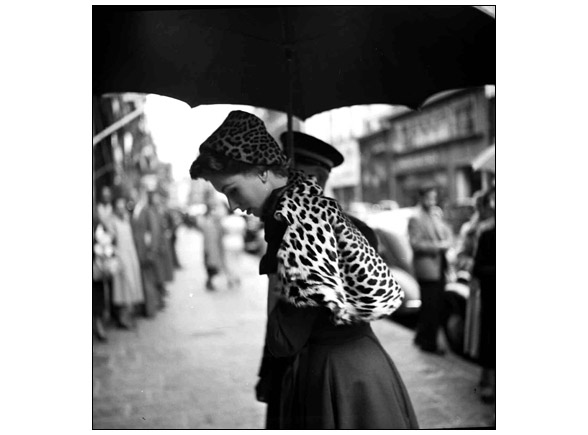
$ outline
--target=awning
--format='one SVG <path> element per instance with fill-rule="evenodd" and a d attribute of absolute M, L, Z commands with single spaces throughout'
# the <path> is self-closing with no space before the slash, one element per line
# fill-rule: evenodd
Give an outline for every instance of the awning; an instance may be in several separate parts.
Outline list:
<path fill-rule="evenodd" d="M 478 155 L 472 162 L 472 166 L 475 171 L 487 171 L 495 173 L 495 144 L 493 144 Z"/>
<path fill-rule="evenodd" d="M 99 142 L 127 124 L 134 119 L 142 114 L 145 108 L 141 106 L 132 112 L 128 114 L 121 119 L 117 121 L 107 128 L 95 136 L 93 138 L 93 146 L 99 143 Z"/>

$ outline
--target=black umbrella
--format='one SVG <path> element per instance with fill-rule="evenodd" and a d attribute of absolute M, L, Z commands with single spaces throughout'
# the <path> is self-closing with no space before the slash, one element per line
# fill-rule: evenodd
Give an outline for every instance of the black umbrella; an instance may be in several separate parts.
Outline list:
<path fill-rule="evenodd" d="M 361 104 L 392 104 L 418 108 L 431 96 L 441 91 L 495 83 L 495 19 L 472 6 L 326 6 L 206 7 L 173 9 L 150 8 L 134 9 L 118 7 L 93 6 L 93 93 L 97 95 L 115 92 L 155 93 L 185 101 L 191 106 L 203 104 L 234 104 L 255 106 L 287 112 L 290 131 L 292 115 L 305 119 L 317 113 L 335 108 Z"/>

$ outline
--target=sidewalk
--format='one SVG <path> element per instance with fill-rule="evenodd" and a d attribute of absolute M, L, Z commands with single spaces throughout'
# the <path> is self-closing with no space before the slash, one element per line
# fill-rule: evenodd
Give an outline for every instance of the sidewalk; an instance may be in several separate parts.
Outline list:
<path fill-rule="evenodd" d="M 373 323 L 374 331 L 398 367 L 411 397 L 421 429 L 442 428 L 477 428 L 494 426 L 495 405 L 482 404 L 476 391 L 480 373 L 479 367 L 451 353 L 441 357 L 423 352 L 413 345 L 414 331 L 393 322 L 384 320 Z"/>
<path fill-rule="evenodd" d="M 93 343 L 93 429 L 263 429 L 265 405 L 255 400 L 254 392 L 264 336 L 267 278 L 257 274 L 258 258 L 245 256 L 242 265 L 234 265 L 244 272 L 240 289 L 209 292 L 204 290 L 204 274 L 201 249 L 201 234 L 183 228 L 178 238 L 178 250 L 183 269 L 177 271 L 175 281 L 168 285 L 170 295 L 167 308 L 152 319 L 140 319 L 137 329 L 133 332 L 109 329 L 109 343 Z M 421 428 L 489 427 L 493 424 L 494 407 L 482 404 L 475 393 L 478 374 L 477 367 L 452 355 L 440 357 L 422 353 L 412 345 L 413 331 L 388 320 L 373 323 L 374 330 L 397 365 L 411 396 Z"/>

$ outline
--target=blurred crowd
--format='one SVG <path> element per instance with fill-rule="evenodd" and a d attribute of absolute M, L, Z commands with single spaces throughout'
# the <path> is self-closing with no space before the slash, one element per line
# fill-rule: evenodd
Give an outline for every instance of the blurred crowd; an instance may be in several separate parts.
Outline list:
<path fill-rule="evenodd" d="M 93 334 L 99 341 L 107 341 L 107 326 L 113 325 L 119 328 L 132 329 L 137 328 L 137 319 L 141 317 L 150 318 L 156 316 L 157 312 L 164 309 L 168 292 L 166 285 L 174 280 L 174 271 L 180 267 L 175 245 L 177 228 L 181 223 L 181 218 L 168 207 L 164 198 L 157 190 L 146 188 L 139 193 L 137 198 L 132 199 L 114 191 L 111 187 L 105 186 L 100 190 L 98 201 L 93 214 L 92 275 L 93 313 Z"/>
<path fill-rule="evenodd" d="M 164 196 L 155 189 L 145 188 L 136 199 L 115 192 L 114 188 L 105 186 L 100 191 L 93 217 L 93 334 L 100 341 L 107 342 L 107 330 L 110 326 L 131 330 L 137 327 L 137 320 L 142 317 L 151 318 L 165 308 L 168 294 L 168 284 L 174 280 L 175 271 L 181 268 L 176 249 L 177 229 L 183 224 L 202 233 L 204 266 L 206 273 L 206 291 L 239 288 L 241 283 L 238 266 L 244 253 L 261 254 L 264 249 L 263 230 L 259 220 L 241 213 L 231 211 L 226 203 L 219 199 L 209 200 L 204 207 L 205 212 L 197 216 L 189 215 L 169 206 Z"/>

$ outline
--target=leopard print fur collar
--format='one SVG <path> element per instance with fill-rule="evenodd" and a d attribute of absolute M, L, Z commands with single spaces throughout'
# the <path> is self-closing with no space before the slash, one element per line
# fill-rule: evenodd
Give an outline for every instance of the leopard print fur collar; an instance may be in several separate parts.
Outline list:
<path fill-rule="evenodd" d="M 273 214 L 275 219 L 288 224 L 278 251 L 277 272 L 281 285 L 278 290 L 291 303 L 297 306 L 327 306 L 332 313 L 332 319 L 335 324 L 346 324 L 371 321 L 389 315 L 401 305 L 404 295 L 402 290 L 383 260 L 343 212 L 339 204 L 333 199 L 323 196 L 321 187 L 310 178 L 306 178 L 301 172 L 292 171 L 289 184 L 278 201 Z"/>

